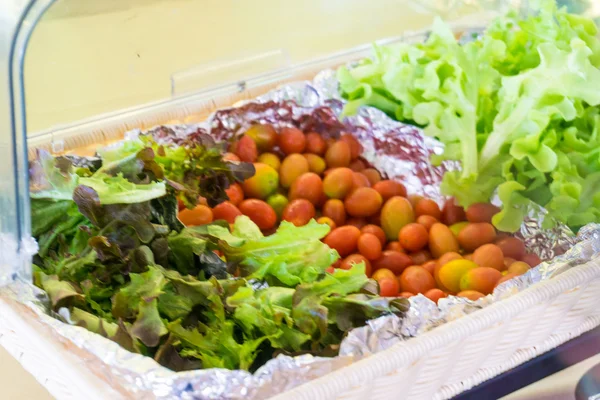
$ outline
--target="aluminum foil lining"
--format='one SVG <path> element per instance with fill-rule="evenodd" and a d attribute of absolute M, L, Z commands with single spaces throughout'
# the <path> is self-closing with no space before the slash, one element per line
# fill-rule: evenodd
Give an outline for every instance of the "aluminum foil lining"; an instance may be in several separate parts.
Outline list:
<path fill-rule="evenodd" d="M 68 325 L 68 313 L 53 314 L 49 310 L 42 291 L 28 283 L 21 283 L 3 288 L 0 292 L 28 305 L 36 312 L 40 320 L 59 341 L 68 342 L 89 353 L 86 366 L 111 380 L 111 385 L 127 390 L 133 398 L 182 399 L 265 399 L 347 365 L 353 360 L 387 348 L 401 341 L 420 334 L 441 324 L 461 317 L 584 262 L 598 256 L 599 249 L 600 225 L 586 226 L 575 239 L 566 227 L 560 226 L 550 231 L 541 230 L 544 210 L 532 208 L 518 235 L 522 237 L 529 249 L 546 259 L 561 255 L 542 264 L 525 275 L 499 286 L 493 294 L 476 302 L 454 297 L 441 300 L 439 306 L 421 295 L 410 298 L 411 308 L 404 318 L 389 316 L 370 321 L 367 326 L 353 330 L 342 343 L 340 356 L 333 358 L 279 356 L 268 362 L 255 373 L 214 369 L 176 373 L 161 366 L 150 358 L 128 352 L 115 343 L 80 327 Z M 345 132 L 355 135 L 363 143 L 365 159 L 388 177 L 402 181 L 410 192 L 425 195 L 439 201 L 443 200 L 438 188 L 444 170 L 457 167 L 450 163 L 434 168 L 429 162 L 430 154 L 442 152 L 443 147 L 440 143 L 423 135 L 420 129 L 394 121 L 377 109 L 361 108 L 357 115 L 340 121 L 338 117 L 344 102 L 338 95 L 334 71 L 322 71 L 312 82 L 299 82 L 284 86 L 242 106 L 218 111 L 205 123 L 154 128 L 151 133 L 158 134 L 167 133 L 183 136 L 201 129 L 220 139 L 228 139 L 243 132 L 253 123 L 262 122 L 282 126 L 294 126 L 332 136 Z M 133 138 L 142 133 L 138 130 L 129 132 L 126 138 Z"/>

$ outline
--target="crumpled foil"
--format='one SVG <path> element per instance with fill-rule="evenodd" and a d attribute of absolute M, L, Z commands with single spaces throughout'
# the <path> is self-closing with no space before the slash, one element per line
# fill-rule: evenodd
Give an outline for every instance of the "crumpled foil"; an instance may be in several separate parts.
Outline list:
<path fill-rule="evenodd" d="M 493 294 L 475 302 L 453 296 L 440 300 L 439 306 L 420 294 L 410 299 L 411 307 L 405 317 L 385 316 L 371 321 L 364 327 L 353 330 L 342 342 L 340 356 L 333 358 L 305 356 L 291 357 L 281 355 L 268 362 L 255 373 L 214 369 L 174 373 L 149 358 L 128 352 L 115 343 L 80 327 L 61 322 L 59 318 L 68 321 L 68 313 L 52 314 L 43 298 L 43 292 L 27 283 L 6 287 L 0 291 L 30 306 L 58 340 L 68 341 L 92 355 L 87 361 L 88 368 L 104 373 L 109 366 L 112 383 L 128 391 L 134 398 L 181 399 L 264 399 L 345 366 L 354 360 L 385 349 L 399 342 L 427 331 L 439 325 L 466 315 L 597 256 L 600 251 L 600 225 L 590 225 L 581 230 L 577 238 L 563 225 L 548 231 L 540 229 L 545 210 L 533 208 L 518 234 L 531 251 L 550 261 L 498 287 Z M 420 129 L 392 120 L 379 110 L 364 107 L 354 116 L 338 120 L 344 102 L 337 93 L 337 84 L 334 71 L 322 71 L 313 81 L 289 84 L 237 107 L 217 111 L 205 123 L 162 127 L 157 127 L 149 132 L 155 136 L 172 135 L 180 137 L 199 131 L 208 132 L 218 139 L 228 140 L 242 133 L 253 123 L 271 123 L 278 127 L 293 126 L 331 136 L 347 132 L 357 136 L 364 147 L 364 159 L 389 178 L 401 180 L 409 191 L 443 201 L 439 186 L 444 170 L 458 167 L 450 162 L 436 168 L 429 163 L 430 155 L 443 151 L 443 145 L 431 138 L 425 137 Z M 128 133 L 127 138 L 134 138 L 142 132 L 138 130 Z"/>

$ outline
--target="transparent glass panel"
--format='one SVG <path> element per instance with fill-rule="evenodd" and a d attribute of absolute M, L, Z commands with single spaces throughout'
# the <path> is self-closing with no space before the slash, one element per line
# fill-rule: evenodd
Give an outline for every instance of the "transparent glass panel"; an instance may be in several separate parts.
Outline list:
<path fill-rule="evenodd" d="M 422 29 L 430 24 L 435 15 L 423 5 L 430 2 L 406 0 L 305 0 L 297 2 L 274 0 L 57 0 L 35 28 L 27 54 L 25 69 L 28 125 L 30 132 L 38 132 L 53 126 L 136 105 L 170 97 L 172 92 L 172 75 L 184 71 L 198 71 L 216 65 L 280 50 L 287 54 L 290 63 L 295 64 L 386 37 L 401 35 L 407 31 Z M 224 68 L 199 80 L 208 87 L 231 81 L 231 69 Z M 439 10 L 455 9 L 457 2 L 431 2 Z M 249 75 L 263 73 L 253 68 Z M 181 85 L 181 75 L 175 75 Z M 192 85 L 194 90 L 198 89 L 197 82 Z"/>

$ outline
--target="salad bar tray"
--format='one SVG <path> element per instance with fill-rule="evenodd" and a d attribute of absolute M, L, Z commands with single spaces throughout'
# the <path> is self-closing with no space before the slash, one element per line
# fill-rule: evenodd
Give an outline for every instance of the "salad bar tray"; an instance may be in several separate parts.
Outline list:
<path fill-rule="evenodd" d="M 596 138 L 595 133 L 581 138 L 571 123 L 584 132 L 595 120 L 600 98 L 585 89 L 580 77 L 600 77 L 590 53 L 600 51 L 589 24 L 547 5 L 544 11 L 556 16 L 557 36 L 542 44 L 539 58 L 528 54 L 517 62 L 531 64 L 531 70 L 521 71 L 505 49 L 529 38 L 509 35 L 515 15 L 497 21 L 483 37 L 480 29 L 450 30 L 438 20 L 431 31 L 379 43 L 373 60 L 365 47 L 273 74 L 256 86 L 237 84 L 119 113 L 29 138 L 33 230 L 40 247 L 34 246 L 34 285 L 21 281 L 0 289 L 0 341 L 56 398 L 259 399 L 449 399 L 600 325 L 600 235 L 594 151 L 587 148 Z M 524 113 L 513 112 L 514 131 L 529 139 L 497 134 L 511 124 L 509 94 L 532 98 L 519 100 Z M 533 84 L 540 71 L 562 77 L 574 90 Z M 470 68 L 468 57 L 482 57 L 476 80 L 452 71 Z M 533 16 L 522 24 L 530 29 L 546 26 Z M 326 206 L 336 203 L 346 210 L 341 217 Z M 572 149 L 558 146 L 560 128 Z M 496 150 L 477 143 L 495 140 Z M 501 165 L 476 163 L 479 156 Z M 490 98 L 505 109 L 494 111 Z M 573 152 L 578 168 L 568 165 Z M 572 190 L 573 180 L 586 190 Z M 221 142 L 230 145 L 223 157 Z M 469 46 L 454 37 L 468 37 Z M 442 196 L 450 190 L 456 201 Z"/>

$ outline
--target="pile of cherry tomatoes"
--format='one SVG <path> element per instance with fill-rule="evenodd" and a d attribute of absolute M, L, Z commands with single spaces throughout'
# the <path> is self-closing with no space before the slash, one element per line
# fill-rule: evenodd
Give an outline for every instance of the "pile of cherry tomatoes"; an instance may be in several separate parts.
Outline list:
<path fill-rule="evenodd" d="M 339 253 L 341 259 L 329 268 L 348 269 L 358 263 L 365 262 L 367 273 L 380 284 L 380 295 L 409 297 L 421 293 L 434 301 L 452 294 L 475 300 L 492 292 L 496 285 L 524 273 L 541 261 L 536 255 L 527 252 L 522 241 L 496 230 L 491 223 L 492 216 L 499 211 L 494 205 L 481 203 L 472 205 L 466 211 L 449 200 L 440 208 L 435 201 L 415 195 L 410 196 L 402 183 L 387 179 L 361 158 L 362 147 L 353 135 L 345 134 L 337 139 L 326 139 L 316 132 L 305 132 L 293 127 L 284 127 L 278 131 L 269 124 L 256 124 L 232 145 L 226 159 L 254 163 L 256 174 L 242 184 L 234 184 L 227 191 L 229 200 L 211 209 L 204 203 L 191 210 L 182 210 L 178 216 L 185 225 L 201 225 L 217 220 L 225 220 L 232 224 L 238 215 L 247 215 L 267 234 L 273 232 L 282 219 L 301 227 L 313 219 L 330 226 L 332 230 L 323 241 Z"/>

